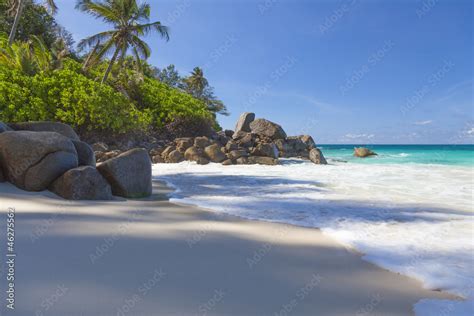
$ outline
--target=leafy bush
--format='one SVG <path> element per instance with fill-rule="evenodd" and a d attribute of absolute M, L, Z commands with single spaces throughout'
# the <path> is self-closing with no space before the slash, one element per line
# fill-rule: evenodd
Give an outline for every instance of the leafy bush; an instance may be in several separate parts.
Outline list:
<path fill-rule="evenodd" d="M 143 129 L 151 123 L 151 117 L 147 111 L 139 111 L 128 98 L 116 91 L 110 85 L 104 85 L 89 79 L 80 73 L 81 65 L 71 60 L 66 60 L 63 69 L 47 72 L 43 72 L 31 77 L 26 76 L 17 71 L 3 67 L 0 71 L 0 120 L 8 122 L 35 120 L 52 120 L 64 122 L 78 128 L 106 130 L 117 132 L 124 132 L 134 129 Z"/>
<path fill-rule="evenodd" d="M 144 110 L 148 110 L 152 118 L 152 125 L 159 128 L 164 126 L 165 124 L 173 122 L 176 118 L 183 118 L 201 120 L 213 122 L 213 117 L 203 102 L 186 93 L 180 91 L 154 79 L 144 78 L 144 81 L 138 87 L 138 107 Z"/>

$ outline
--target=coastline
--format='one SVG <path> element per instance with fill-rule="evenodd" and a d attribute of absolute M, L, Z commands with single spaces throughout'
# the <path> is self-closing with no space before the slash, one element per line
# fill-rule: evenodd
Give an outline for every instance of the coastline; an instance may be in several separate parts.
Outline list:
<path fill-rule="evenodd" d="M 16 209 L 17 279 L 17 313 L 44 312 L 49 315 L 111 314 L 124 315 L 155 315 L 159 310 L 162 315 L 291 315 L 361 315 L 373 313 L 393 315 L 413 315 L 413 305 L 422 299 L 457 299 L 452 294 L 424 289 L 421 282 L 386 270 L 363 260 L 360 254 L 350 251 L 317 229 L 268 222 L 245 220 L 234 216 L 215 213 L 195 207 L 173 204 L 165 198 L 171 189 L 158 182 L 154 182 L 154 194 L 151 199 L 104 202 L 65 201 L 47 192 L 27 193 L 5 183 L 0 184 L 3 219 L 8 206 Z M 57 295 L 59 287 L 66 290 Z M 0 240 L 4 243 L 5 235 Z"/>

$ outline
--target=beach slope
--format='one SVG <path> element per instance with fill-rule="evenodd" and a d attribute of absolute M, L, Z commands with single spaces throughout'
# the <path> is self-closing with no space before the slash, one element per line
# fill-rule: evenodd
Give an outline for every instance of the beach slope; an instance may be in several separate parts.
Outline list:
<path fill-rule="evenodd" d="M 0 186 L 1 224 L 5 228 L 8 208 L 15 208 L 15 314 L 20 315 L 339 315 L 410 315 L 416 302 L 424 298 L 454 298 L 448 294 L 423 289 L 420 282 L 382 269 L 362 260 L 360 255 L 342 246 L 316 229 L 298 227 L 281 224 L 245 220 L 192 207 L 173 204 L 166 200 L 167 187 L 155 182 L 154 195 L 150 200 L 122 200 L 103 202 L 65 201 L 48 192 L 26 193 L 4 182 Z M 6 278 L 7 270 L 4 250 L 2 250 L 1 299 L 5 303 Z M 3 229 L 0 239 L 2 249 L 5 249 L 6 237 Z"/>

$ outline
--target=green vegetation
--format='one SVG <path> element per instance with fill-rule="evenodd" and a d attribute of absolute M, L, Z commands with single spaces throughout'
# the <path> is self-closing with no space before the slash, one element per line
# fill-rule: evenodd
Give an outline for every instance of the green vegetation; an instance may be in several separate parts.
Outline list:
<path fill-rule="evenodd" d="M 114 25 L 114 30 L 97 34 L 83 40 L 79 45 L 79 51 L 90 49 L 78 57 L 74 51 L 70 34 L 58 25 L 42 3 L 36 3 L 31 0 L 0 0 L 0 78 L 0 121 L 12 122 L 36 120 L 47 120 L 60 121 L 71 125 L 79 130 L 120 133 L 132 131 L 159 131 L 165 129 L 179 132 L 184 128 L 199 132 L 209 128 L 219 129 L 216 119 L 216 113 L 226 114 L 225 106 L 214 95 L 200 68 L 196 68 L 188 78 L 182 78 L 172 65 L 162 71 L 145 62 L 150 54 L 150 47 L 139 37 L 156 30 L 163 38 L 168 39 L 168 29 L 159 22 L 148 23 L 151 7 L 146 4 L 138 4 L 136 0 L 111 0 L 103 1 L 81 0 L 77 2 L 77 8 Z M 49 31 L 39 35 L 34 32 L 35 27 Z M 16 34 L 17 41 L 9 42 L 8 34 Z M 17 31 L 13 33 L 15 17 L 18 22 Z M 54 2 L 48 1 L 51 9 L 55 8 Z M 112 55 L 111 60 L 105 59 L 107 55 Z"/>
<path fill-rule="evenodd" d="M 151 9 L 149 5 L 144 3 L 139 4 L 134 0 L 119 0 L 103 2 L 90 0 L 79 0 L 77 4 L 76 8 L 93 16 L 113 25 L 113 30 L 99 33 L 82 40 L 79 44 L 79 48 L 100 46 L 96 54 L 96 59 L 101 59 L 105 56 L 113 51 L 113 55 L 105 72 L 102 83 L 106 81 L 111 70 L 116 60 L 119 60 L 119 64 L 122 64 L 128 51 L 131 50 L 136 58 L 138 66 L 142 60 L 148 59 L 151 53 L 151 49 L 140 37 L 144 36 L 153 31 L 157 31 L 164 39 L 169 40 L 168 28 L 159 22 L 148 23 Z"/>

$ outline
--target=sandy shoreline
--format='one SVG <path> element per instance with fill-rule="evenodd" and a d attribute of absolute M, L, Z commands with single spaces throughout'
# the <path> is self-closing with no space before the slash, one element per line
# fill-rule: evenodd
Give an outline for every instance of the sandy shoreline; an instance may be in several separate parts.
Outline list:
<path fill-rule="evenodd" d="M 167 187 L 155 182 L 155 195 L 149 200 L 101 202 L 72 202 L 59 199 L 47 192 L 26 193 L 5 182 L 0 185 L 1 225 L 6 225 L 6 212 L 9 207 L 15 208 L 16 237 L 15 242 L 16 259 L 15 268 L 16 308 L 13 315 L 410 315 L 414 304 L 422 298 L 454 298 L 448 294 L 424 289 L 418 281 L 384 270 L 362 260 L 359 254 L 348 250 L 316 229 L 264 222 L 244 220 L 236 217 L 213 213 L 193 207 L 173 204 L 166 200 Z M 2 309 L 5 313 L 5 263 L 1 270 L 1 288 Z M 0 236 L 1 248 L 5 249 L 6 235 Z M 6 255 L 2 249 L 2 264 Z"/>

